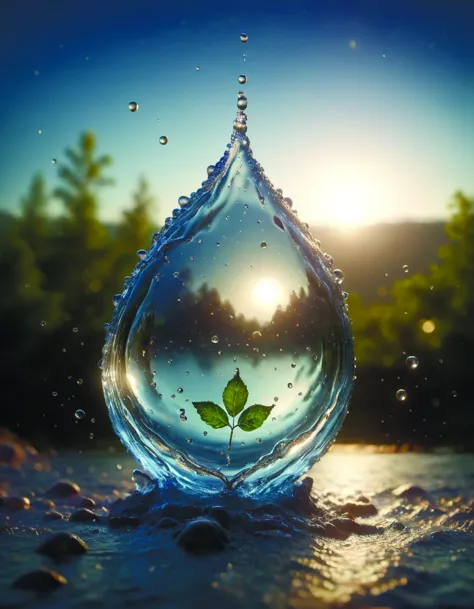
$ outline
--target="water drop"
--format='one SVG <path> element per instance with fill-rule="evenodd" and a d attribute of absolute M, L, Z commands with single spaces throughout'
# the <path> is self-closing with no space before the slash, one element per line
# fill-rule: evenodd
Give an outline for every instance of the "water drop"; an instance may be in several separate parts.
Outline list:
<path fill-rule="evenodd" d="M 183 393 L 183 388 L 179 387 L 177 390 L 178 393 L 181 394 Z"/>
<path fill-rule="evenodd" d="M 257 438 L 256 441 L 256 442 L 260 444 L 262 441 L 262 439 L 261 438 Z"/>
<path fill-rule="evenodd" d="M 244 110 L 247 108 L 248 102 L 247 98 L 243 95 L 241 97 L 240 95 L 237 101 L 237 106 L 240 110 Z"/>
<path fill-rule="evenodd" d="M 192 439 L 191 438 L 187 438 L 186 441 L 189 445 L 190 444 L 192 443 Z"/>
<path fill-rule="evenodd" d="M 242 33 L 240 36 L 240 39 L 242 43 L 247 43 L 248 39 L 248 35 L 246 33 Z"/>
<path fill-rule="evenodd" d="M 184 207 L 189 204 L 190 200 L 190 198 L 186 196 L 180 196 L 178 200 L 178 205 L 179 203 L 180 207 Z"/>
<path fill-rule="evenodd" d="M 44 327 L 47 325 L 47 322 L 43 320 L 43 321 L 40 322 L 40 324 L 43 328 Z"/>
<path fill-rule="evenodd" d="M 207 168 L 207 175 L 210 176 L 214 173 L 215 169 L 215 166 L 213 165 L 209 165 Z"/>
<path fill-rule="evenodd" d="M 403 273 L 407 273 L 409 272 L 409 268 L 408 265 L 403 265 L 402 270 L 405 272 Z"/>
<path fill-rule="evenodd" d="M 51 162 L 53 163 L 51 164 L 56 164 L 57 162 L 57 161 L 54 157 Z"/>
<path fill-rule="evenodd" d="M 260 245 L 262 249 L 265 249 L 267 247 L 267 243 L 263 241 Z"/>
<path fill-rule="evenodd" d="M 78 378 L 76 382 L 78 385 L 82 385 L 83 383 L 83 379 L 79 378 L 79 380 Z"/>
<path fill-rule="evenodd" d="M 296 363 L 292 363 L 291 366 L 293 368 L 297 367 L 296 366 Z"/>
<path fill-rule="evenodd" d="M 205 430 L 203 433 L 204 436 L 207 436 L 208 434 L 207 430 L 206 432 Z"/>
<path fill-rule="evenodd" d="M 291 382 L 287 384 L 287 387 L 291 389 L 292 387 L 293 389 L 293 385 Z"/>
<path fill-rule="evenodd" d="M 396 399 L 399 401 L 406 401 L 407 397 L 408 397 L 407 394 L 406 390 L 402 389 L 398 389 L 396 393 Z"/>
<path fill-rule="evenodd" d="M 245 84 L 247 81 L 247 76 L 242 74 L 238 76 L 238 82 L 241 84 Z"/>
<path fill-rule="evenodd" d="M 408 356 L 406 359 L 406 365 L 411 369 L 415 369 L 418 367 L 419 363 L 419 361 L 417 357 L 415 356 Z"/>
<path fill-rule="evenodd" d="M 117 307 L 120 302 L 122 295 L 120 294 L 115 294 L 112 300 L 112 303 L 114 307 Z"/>
<path fill-rule="evenodd" d="M 162 145 L 166 145 L 168 143 L 168 139 L 167 136 L 161 136 L 159 139 L 159 143 Z"/>
<path fill-rule="evenodd" d="M 143 249 L 139 249 L 137 252 L 137 257 L 141 260 L 142 260 L 146 257 L 147 253 L 147 250 Z"/>
<path fill-rule="evenodd" d="M 58 396 L 58 392 L 54 391 L 53 390 L 52 394 L 55 398 L 56 397 Z"/>
<path fill-rule="evenodd" d="M 334 269 L 333 273 L 336 283 L 341 284 L 344 280 L 344 274 L 342 270 L 338 269 Z"/>
<path fill-rule="evenodd" d="M 37 131 L 39 135 L 42 135 L 43 132 L 42 129 L 38 129 L 38 131 Z"/>
<path fill-rule="evenodd" d="M 83 419 L 85 416 L 85 411 L 81 409 L 79 409 L 75 411 L 75 418 L 79 420 Z"/>
<path fill-rule="evenodd" d="M 139 105 L 135 102 L 133 101 L 130 101 L 128 107 L 131 112 L 135 112 L 139 109 Z M 146 112 L 145 113 L 146 115 Z"/>
<path fill-rule="evenodd" d="M 213 335 L 211 338 L 211 342 L 215 344 L 217 344 L 219 341 L 219 337 L 217 335 Z"/>
<path fill-rule="evenodd" d="M 259 331 L 257 330 L 252 333 L 252 338 L 256 340 L 262 337 L 262 333 Z"/>
<path fill-rule="evenodd" d="M 196 66 L 195 70 L 196 68 L 196 71 L 200 71 L 200 66 Z"/>

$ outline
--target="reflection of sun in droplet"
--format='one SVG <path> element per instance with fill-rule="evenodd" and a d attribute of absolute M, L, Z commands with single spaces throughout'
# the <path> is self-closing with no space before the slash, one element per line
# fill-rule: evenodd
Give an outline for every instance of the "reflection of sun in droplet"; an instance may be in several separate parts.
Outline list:
<path fill-rule="evenodd" d="M 263 278 L 253 285 L 251 294 L 254 302 L 261 307 L 270 308 L 274 308 L 278 305 L 282 295 L 282 287 L 274 278 Z"/>

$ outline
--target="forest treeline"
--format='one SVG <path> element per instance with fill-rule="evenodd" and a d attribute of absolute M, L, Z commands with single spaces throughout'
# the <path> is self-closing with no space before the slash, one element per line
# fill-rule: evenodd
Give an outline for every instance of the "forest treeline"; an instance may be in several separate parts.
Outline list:
<path fill-rule="evenodd" d="M 136 251 L 149 245 L 152 233 L 157 231 L 157 207 L 145 177 L 140 177 L 130 205 L 112 228 L 99 219 L 101 192 L 112 184 L 111 157 L 97 155 L 94 133 L 82 133 L 77 145 L 65 151 L 65 161 L 57 165 L 58 187 L 50 191 L 40 174 L 34 176 L 20 204 L 20 214 L 1 214 L 0 245 L 0 341 L 1 423 L 40 445 L 76 445 L 84 448 L 114 438 L 102 395 L 98 364 L 104 337 L 104 324 L 111 319 L 111 300 L 136 262 Z M 448 444 L 469 449 L 474 429 L 474 416 L 471 404 L 470 371 L 474 339 L 474 199 L 458 192 L 453 197 L 445 230 L 445 242 L 439 249 L 437 258 L 425 272 L 408 272 L 392 283 L 386 278 L 379 291 L 380 297 L 375 303 L 362 299 L 353 277 L 349 302 L 357 359 L 357 378 L 349 416 L 339 437 L 340 441 L 435 445 Z M 406 355 L 416 355 L 421 363 L 414 371 L 406 368 Z M 87 411 L 87 426 L 73 417 L 76 407 Z M 408 399 L 400 404 L 394 395 L 399 387 L 407 390 Z M 53 198 L 61 203 L 62 213 L 52 215 L 49 208 Z M 337 263 L 339 252 L 330 250 Z"/>

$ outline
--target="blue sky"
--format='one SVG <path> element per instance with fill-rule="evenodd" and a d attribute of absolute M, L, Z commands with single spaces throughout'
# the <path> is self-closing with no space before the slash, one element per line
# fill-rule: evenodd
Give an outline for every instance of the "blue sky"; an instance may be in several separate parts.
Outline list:
<path fill-rule="evenodd" d="M 444 217 L 448 198 L 458 188 L 474 194 L 474 38 L 470 29 L 474 19 L 474 4 L 467 0 L 312 2 L 199 3 L 178 1 L 161 5 L 157 2 L 62 2 L 47 0 L 39 4 L 28 1 L 4 6 L 0 28 L 0 77 L 4 93 L 0 121 L 0 208 L 15 210 L 34 172 L 41 171 L 52 189 L 56 183 L 56 169 L 50 159 L 63 160 L 65 147 L 74 144 L 83 129 L 94 129 L 100 149 L 115 158 L 110 173 L 117 182 L 101 196 L 101 216 L 112 221 L 129 202 L 139 174 L 146 175 L 160 203 L 157 220 L 169 214 L 179 196 L 197 189 L 204 178 L 207 165 L 219 159 L 230 137 L 240 72 L 249 76 L 244 88 L 248 98 L 249 134 L 255 155 L 277 187 L 293 199 L 301 217 L 312 224 L 356 225 L 360 223 L 406 219 L 424 220 Z M 126 109 L 132 99 L 141 107 L 134 115 Z M 158 143 L 161 134 L 170 138 L 167 147 Z M 240 32 L 249 34 L 248 44 L 240 43 Z"/>

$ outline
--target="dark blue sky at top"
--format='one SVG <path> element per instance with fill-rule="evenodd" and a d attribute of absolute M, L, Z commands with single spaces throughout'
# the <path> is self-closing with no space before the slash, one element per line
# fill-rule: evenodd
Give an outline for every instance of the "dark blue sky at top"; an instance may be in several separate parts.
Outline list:
<path fill-rule="evenodd" d="M 417 75 L 426 75 L 430 95 L 446 97 L 440 104 L 443 115 L 452 117 L 453 125 L 446 123 L 446 133 L 458 133 L 446 145 L 454 149 L 459 141 L 459 163 L 453 158 L 452 166 L 465 162 L 468 143 L 462 133 L 474 133 L 474 110 L 468 107 L 474 99 L 474 2 L 470 0 L 364 0 L 288 1 L 214 2 L 182 1 L 166 2 L 143 0 L 87 1 L 30 0 L 3 3 L 0 16 L 0 77 L 3 93 L 0 121 L 0 207 L 11 208 L 26 188 L 25 181 L 34 169 L 42 170 L 42 153 L 23 133 L 28 117 L 34 115 L 35 105 L 42 109 L 43 122 L 52 134 L 56 115 L 70 113 L 70 121 L 77 123 L 76 132 L 95 125 L 93 115 L 88 122 L 87 105 L 108 104 L 103 88 L 105 84 L 112 90 L 105 76 L 125 65 L 129 48 L 131 57 L 142 41 L 155 40 L 156 46 L 149 53 L 161 54 L 162 63 L 180 66 L 180 44 L 184 49 L 188 38 L 194 41 L 194 51 L 201 43 L 203 60 L 202 81 L 210 85 L 224 74 L 216 69 L 214 76 L 205 74 L 206 57 L 224 58 L 241 31 L 249 33 L 249 43 L 235 52 L 249 51 L 249 63 L 240 67 L 241 71 L 252 70 L 252 43 L 259 44 L 254 64 L 261 88 L 254 87 L 255 106 L 264 91 L 292 88 L 294 97 L 309 95 L 312 90 L 304 88 L 304 74 L 309 45 L 319 38 L 334 39 L 334 48 L 327 42 L 328 64 L 334 63 L 332 84 L 337 88 L 337 76 L 342 66 L 350 72 L 352 64 L 367 81 L 368 88 L 385 87 L 388 100 L 392 89 L 401 90 L 401 80 L 406 71 L 408 81 L 402 86 L 416 91 L 418 112 L 424 104 L 416 85 Z M 474 189 L 473 183 L 461 183 L 467 174 L 449 171 L 443 184 L 437 184 L 440 199 L 429 204 L 420 216 L 440 215 L 449 193 L 458 187 Z M 103 66 L 83 87 L 77 116 L 68 96 L 69 82 L 57 76 L 73 69 L 80 79 L 87 69 L 98 69 Z M 116 148 L 105 150 L 117 158 L 120 170 L 120 150 L 126 149 L 128 140 L 113 140 L 112 124 L 97 136 Z M 383 56 L 391 60 L 393 85 L 384 84 L 372 61 Z M 278 80 L 278 64 L 270 66 L 272 54 L 283 64 L 285 58 L 292 63 L 294 80 Z M 156 187 L 159 195 L 183 194 L 178 183 Z M 225 146 L 228 128 L 205 154 L 216 155 Z M 135 71 L 143 81 L 148 77 L 146 60 L 138 55 Z M 193 111 L 189 102 L 185 98 L 173 100 L 185 118 Z M 61 122 L 61 130 L 56 133 L 57 147 L 72 144 Z M 397 144 L 401 155 L 420 155 L 408 141 Z M 347 44 L 354 39 L 362 51 L 357 59 L 352 58 Z M 271 129 L 260 133 L 255 125 L 255 136 L 264 154 L 263 139 L 270 137 Z M 41 94 L 35 87 L 33 74 L 36 69 L 45 84 Z M 130 179 L 121 184 L 129 191 L 139 169 L 130 167 Z M 307 179 L 292 169 L 285 184 L 291 188 L 291 174 L 295 182 Z M 48 93 L 51 100 L 65 99 L 60 111 L 54 103 L 48 118 Z M 420 169 L 420 174 L 439 173 L 434 162 Z M 430 118 L 420 128 L 421 140 L 430 132 Z M 280 167 L 268 152 L 269 166 L 280 172 Z M 92 60 L 87 67 L 77 62 L 86 56 Z M 181 155 L 181 150 L 167 151 L 169 163 L 173 154 Z M 179 120 L 166 125 L 172 134 Z M 311 114 L 311 102 L 308 98 L 306 124 Z M 128 68 L 131 80 L 134 68 L 132 59 Z M 295 119 L 292 129 L 304 129 Z M 178 86 L 187 89 L 186 81 L 177 81 Z M 418 122 L 414 114 L 409 130 Z M 125 97 L 119 102 L 125 106 L 130 100 Z M 152 167 L 144 162 L 144 174 Z M 358 113 L 353 116 L 353 124 L 358 123 Z M 288 112 L 288 106 L 283 106 L 280 114 Z M 411 97 L 407 107 L 415 107 Z M 307 193 L 299 185 L 296 192 Z M 210 157 L 204 164 L 218 160 Z M 441 166 L 447 159 L 439 157 Z M 148 129 L 144 122 L 139 129 Z M 174 105 L 171 98 L 164 102 Z M 47 178 L 50 167 L 44 169 Z"/>

